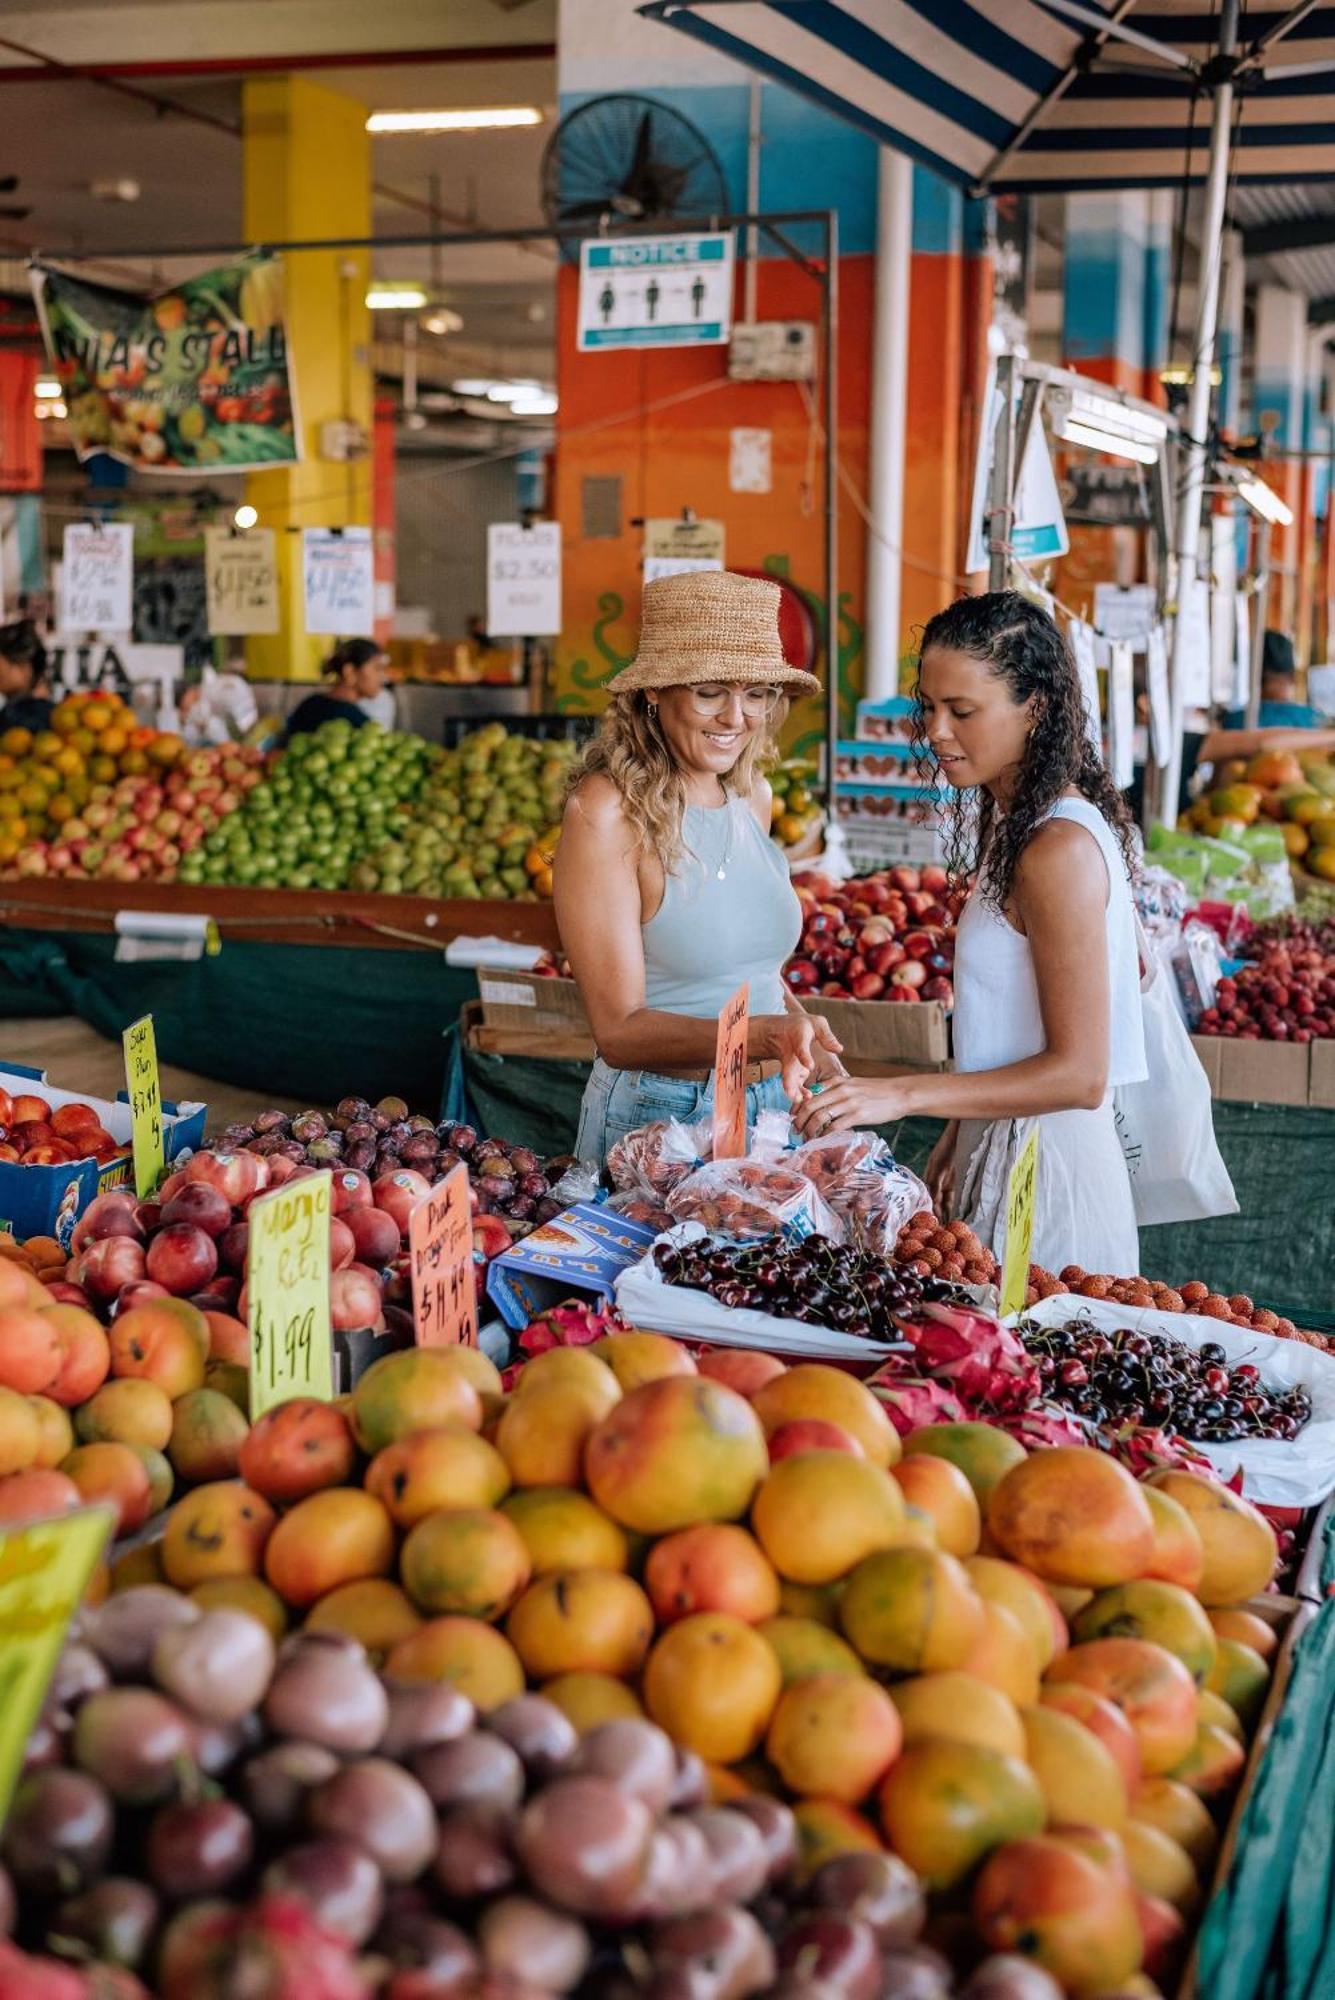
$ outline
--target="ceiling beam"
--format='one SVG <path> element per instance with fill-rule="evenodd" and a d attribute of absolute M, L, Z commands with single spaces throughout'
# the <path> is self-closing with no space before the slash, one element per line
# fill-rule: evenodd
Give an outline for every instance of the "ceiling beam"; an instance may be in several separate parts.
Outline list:
<path fill-rule="evenodd" d="M 1335 244 L 1335 213 L 1303 217 L 1259 225 L 1243 230 L 1244 251 L 1249 257 L 1329 247 Z"/>

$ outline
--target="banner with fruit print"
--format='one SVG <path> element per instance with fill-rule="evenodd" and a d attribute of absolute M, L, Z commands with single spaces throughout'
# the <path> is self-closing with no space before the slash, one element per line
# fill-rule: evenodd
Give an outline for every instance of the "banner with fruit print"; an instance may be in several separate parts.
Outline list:
<path fill-rule="evenodd" d="M 292 463 L 300 457 L 285 321 L 285 275 L 281 257 L 259 253 L 203 273 L 151 298 L 86 281 L 47 267 L 35 266 L 31 277 L 48 360 L 61 383 L 72 440 L 81 459 L 103 452 L 146 472 L 194 474 L 203 469 L 236 472 Z"/>

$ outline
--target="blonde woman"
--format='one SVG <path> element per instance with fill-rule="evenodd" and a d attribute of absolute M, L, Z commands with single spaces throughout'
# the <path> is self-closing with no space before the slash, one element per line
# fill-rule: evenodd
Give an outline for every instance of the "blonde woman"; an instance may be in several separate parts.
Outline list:
<path fill-rule="evenodd" d="M 578 1156 L 601 1161 L 624 1133 L 657 1118 L 695 1120 L 709 1108 L 718 1014 L 740 984 L 749 986 L 748 1117 L 794 1100 L 810 1076 L 825 1074 L 839 1047 L 824 1020 L 805 1014 L 787 992 L 780 973 L 800 934 L 800 911 L 782 854 L 769 837 L 772 793 L 763 773 L 792 691 L 813 692 L 819 683 L 785 663 L 779 637 L 780 590 L 772 583 L 721 571 L 664 578 L 645 587 L 639 655 L 611 682 L 611 703 L 573 782 L 554 869 L 555 908 L 562 939 L 591 1022 L 598 1053 L 582 1104 Z"/>

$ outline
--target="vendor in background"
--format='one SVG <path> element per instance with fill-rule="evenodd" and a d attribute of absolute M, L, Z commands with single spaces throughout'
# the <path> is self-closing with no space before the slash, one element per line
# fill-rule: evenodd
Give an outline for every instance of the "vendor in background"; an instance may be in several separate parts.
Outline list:
<path fill-rule="evenodd" d="M 949 871 L 956 880 L 977 876 L 959 924 L 955 954 L 954 1073 L 837 1082 L 805 1094 L 797 1120 L 808 1137 L 925 1114 L 949 1121 L 926 1170 L 938 1207 L 970 1223 L 998 1254 L 1004 1247 L 1007 1170 L 1022 1139 L 1014 1121 L 1037 1120 L 1040 1134 L 1032 1258 L 1056 1270 L 1074 1262 L 1093 1272 L 1137 1273 L 1140 1257 L 1130 1181 L 1114 1119 L 1112 1089 L 1147 1076 L 1131 873 L 1134 852 L 1131 814 L 1086 733 L 1078 676 L 1066 642 L 1052 618 L 1025 597 L 1008 591 L 961 599 L 932 619 L 924 631 L 917 688 L 919 729 L 938 773 L 954 791 L 946 808 Z"/>
<path fill-rule="evenodd" d="M 718 571 L 662 578 L 645 587 L 639 654 L 611 683 L 611 702 L 572 782 L 554 867 L 555 914 L 599 1051 L 583 1098 L 577 1147 L 580 1159 L 600 1161 L 625 1133 L 657 1119 L 697 1120 L 711 1102 L 718 1016 L 742 983 L 749 985 L 748 1121 L 765 1108 L 786 1108 L 811 1074 L 833 1074 L 839 1046 L 825 1022 L 802 1011 L 780 974 L 800 935 L 801 915 L 783 855 L 769 837 L 772 792 L 763 775 L 792 692 L 816 692 L 817 680 L 785 662 L 779 636 L 780 591 L 774 583 Z"/>
<path fill-rule="evenodd" d="M 285 742 L 295 735 L 312 732 L 330 720 L 341 719 L 360 729 L 370 720 L 362 703 L 377 697 L 383 688 L 386 657 L 379 645 L 371 639 L 356 639 L 340 642 L 321 669 L 326 687 L 305 697 L 286 721 Z"/>
<path fill-rule="evenodd" d="M 1268 629 L 1264 636 L 1262 660 L 1261 695 L 1257 720 L 1258 729 L 1295 729 L 1305 731 L 1321 729 L 1327 720 L 1320 710 L 1297 700 L 1296 663 L 1293 643 L 1285 634 L 1275 629 Z M 1246 711 L 1239 708 L 1226 717 L 1228 730 L 1243 730 L 1246 726 Z"/>
<path fill-rule="evenodd" d="M 0 730 L 23 728 L 35 734 L 47 729 L 55 703 L 47 684 L 48 663 L 46 649 L 32 619 L 24 618 L 0 626 Z"/>
<path fill-rule="evenodd" d="M 258 719 L 258 709 L 254 693 L 245 676 L 244 661 L 232 661 L 221 674 L 206 664 L 199 683 L 184 690 L 179 703 L 182 736 L 194 748 L 212 747 L 242 741 Z"/>

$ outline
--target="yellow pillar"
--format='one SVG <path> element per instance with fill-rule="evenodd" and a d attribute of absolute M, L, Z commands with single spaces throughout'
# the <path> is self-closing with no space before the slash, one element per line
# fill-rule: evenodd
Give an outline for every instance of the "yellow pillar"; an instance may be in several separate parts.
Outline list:
<path fill-rule="evenodd" d="M 302 527 L 370 525 L 372 501 L 371 457 L 342 464 L 320 457 L 321 426 L 340 418 L 361 425 L 369 439 L 372 416 L 371 334 L 365 298 L 370 268 L 369 250 L 291 253 L 286 261 L 287 327 L 303 458 L 298 465 L 249 475 L 245 494 L 264 524 L 275 528 L 282 626 L 278 635 L 247 640 L 248 672 L 256 679 L 311 679 L 330 643 L 304 634 L 300 533 Z M 243 235 L 254 243 L 371 234 L 371 161 L 364 106 L 343 94 L 296 76 L 251 79 L 243 85 Z"/>

